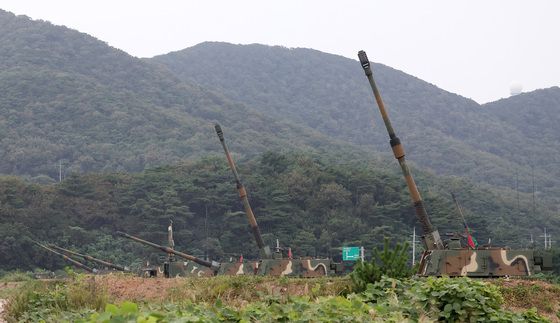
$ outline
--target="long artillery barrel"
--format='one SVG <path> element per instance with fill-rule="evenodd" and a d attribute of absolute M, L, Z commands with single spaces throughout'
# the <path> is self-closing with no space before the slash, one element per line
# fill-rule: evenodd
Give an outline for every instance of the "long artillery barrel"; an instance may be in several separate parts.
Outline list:
<path fill-rule="evenodd" d="M 394 156 L 398 161 L 401 168 L 416 211 L 416 215 L 421 224 L 424 233 L 423 240 L 426 250 L 443 249 L 444 246 L 438 230 L 434 228 L 429 219 L 420 194 L 410 171 L 406 163 L 404 149 L 392 126 L 379 91 L 373 78 L 373 73 L 365 51 L 359 51 L 358 57 L 368 79 L 374 95 L 383 120 L 390 138 L 390 144 L 392 148 Z"/>
<path fill-rule="evenodd" d="M 268 258 L 272 258 L 272 254 L 269 246 L 265 246 L 264 242 L 262 238 L 260 230 L 253 212 L 248 199 L 246 190 L 242 183 L 240 179 L 234 162 L 232 158 L 225 142 L 223 132 L 219 124 L 215 124 L 215 130 L 218 136 L 225 153 L 228 163 L 233 174 L 235 179 L 237 188 L 239 195 L 242 202 L 254 237 L 263 257 Z"/>
<path fill-rule="evenodd" d="M 216 270 L 220 267 L 219 263 L 214 261 L 210 262 L 185 253 L 180 252 L 168 247 L 150 242 L 123 232 L 117 231 L 116 233 L 121 236 L 132 240 L 152 247 L 160 250 L 166 253 L 170 253 L 176 255 L 180 257 L 194 262 L 200 265 L 211 268 Z"/>
<path fill-rule="evenodd" d="M 77 267 L 87 271 L 91 273 L 95 273 L 97 271 L 92 268 L 88 267 L 88 266 L 69 257 L 50 248 L 38 242 L 34 241 L 33 240 L 34 243 L 43 248 L 49 251 L 62 257 L 67 261 Z"/>
<path fill-rule="evenodd" d="M 72 251 L 52 244 L 48 246 L 59 251 L 85 259 L 85 260 L 97 263 L 107 267 L 115 269 L 121 271 L 128 271 L 125 267 L 115 264 L 99 259 L 95 258 L 91 256 Z"/>

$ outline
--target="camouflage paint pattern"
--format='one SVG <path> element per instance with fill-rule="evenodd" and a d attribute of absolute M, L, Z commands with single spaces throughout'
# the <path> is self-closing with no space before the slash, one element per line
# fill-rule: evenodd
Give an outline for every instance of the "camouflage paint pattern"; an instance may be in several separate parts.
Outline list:
<path fill-rule="evenodd" d="M 224 262 L 220 264 L 220 268 L 218 270 L 217 275 L 226 275 L 230 276 L 243 275 L 255 275 L 257 271 L 259 261 L 244 261 L 242 262 Z"/>
<path fill-rule="evenodd" d="M 292 277 L 302 277 L 306 278 L 326 276 L 342 274 L 342 266 L 338 266 L 330 259 L 301 258 L 303 259 L 264 259 L 259 262 L 259 266 L 257 269 L 257 275 L 265 275 L 281 277 L 285 276 Z"/>
<path fill-rule="evenodd" d="M 467 249 L 429 250 L 424 252 L 420 264 L 418 274 L 422 276 L 443 276 L 493 277 L 514 276 L 529 276 L 539 272 L 552 270 L 551 256 L 545 255 L 541 255 L 540 252 L 533 250 L 513 250 L 495 247 L 493 248 Z"/>
<path fill-rule="evenodd" d="M 318 277 L 348 273 L 342 271 L 343 266 L 337 266 L 329 259 L 317 260 L 319 259 L 267 259 L 256 261 L 232 262 L 227 262 L 221 263 L 218 270 L 202 266 L 190 261 L 184 261 L 166 262 L 161 266 L 157 266 L 147 267 L 140 271 L 140 275 L 146 277 L 206 277 L 217 275 L 233 276 L 244 275 L 253 275 L 286 277 Z"/>
<path fill-rule="evenodd" d="M 164 263 L 164 276 L 168 278 L 179 277 L 208 277 L 216 275 L 214 269 L 207 267 L 201 265 L 191 261 L 176 261 L 172 262 L 168 262 Z"/>

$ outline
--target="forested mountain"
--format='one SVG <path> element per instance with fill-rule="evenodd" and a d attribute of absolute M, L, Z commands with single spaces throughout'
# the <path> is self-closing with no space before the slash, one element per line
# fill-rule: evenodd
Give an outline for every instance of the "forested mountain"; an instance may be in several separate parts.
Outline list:
<path fill-rule="evenodd" d="M 0 269 L 31 269 L 38 267 L 60 268 L 64 261 L 32 245 L 30 238 L 51 242 L 123 264 L 139 263 L 148 257 L 157 258 L 157 251 L 131 241 L 112 237 L 116 230 L 122 230 L 161 244 L 166 244 L 166 229 L 170 219 L 174 221 L 174 237 L 178 250 L 201 256 L 207 253 L 212 259 L 227 259 L 231 256 L 257 257 L 258 252 L 237 194 L 232 176 L 224 158 L 211 157 L 134 174 L 74 175 L 59 184 L 46 186 L 27 183 L 15 177 L 0 177 L 0 260 Z M 340 247 L 347 245 L 364 245 L 369 252 L 373 246 L 382 244 L 384 235 L 396 241 L 409 240 L 413 225 L 418 226 L 406 187 L 400 174 L 382 171 L 373 163 L 351 162 L 342 164 L 328 162 L 306 154 L 281 154 L 270 152 L 251 160 L 239 163 L 241 176 L 246 184 L 251 202 L 266 243 L 273 246 L 278 238 L 282 245 L 293 249 L 295 256 L 340 256 Z M 418 177 L 433 222 L 443 233 L 464 230 L 450 198 L 449 191 L 457 191 L 476 238 L 483 244 L 491 237 L 496 245 L 527 246 L 531 232 L 535 237 L 541 232 L 538 224 L 547 222 L 543 217 L 530 218 L 531 203 L 524 197 L 519 209 L 513 209 L 515 195 L 498 193 L 457 178 L 443 178 L 419 172 Z"/>
<path fill-rule="evenodd" d="M 362 243 L 368 247 L 381 242 L 384 235 L 400 239 L 407 236 L 416 220 L 396 162 L 384 157 L 390 154 L 386 132 L 376 110 L 368 84 L 357 61 L 308 49 L 291 49 L 258 45 L 240 46 L 221 43 L 206 43 L 175 53 L 141 60 L 78 31 L 0 11 L 0 173 L 27 178 L 0 177 L 0 256 L 2 268 L 32 268 L 48 258 L 32 247 L 27 237 L 37 237 L 126 262 L 147 254 L 144 248 L 113 239 L 112 232 L 121 229 L 161 243 L 168 220 L 173 218 L 177 226 L 177 239 L 192 253 L 224 258 L 231 254 L 256 255 L 212 125 L 221 122 L 232 151 L 237 155 L 268 244 L 277 238 L 300 254 L 328 254 L 344 244 Z M 468 211 L 469 222 L 481 241 L 489 238 L 518 247 L 542 227 L 558 228 L 558 172 L 552 169 L 560 151 L 556 123 L 559 98 L 558 88 L 537 91 L 482 106 L 389 67 L 375 63 L 374 71 L 397 132 L 406 146 L 409 159 L 423 167 L 417 179 L 435 223 L 443 232 L 458 229 L 449 193 L 455 191 Z M 533 213 L 531 197 L 532 162 L 537 186 L 537 210 Z M 30 183 L 53 183 L 61 161 L 67 180 L 55 185 L 38 185 Z M 472 181 L 454 177 L 437 177 L 433 173 L 469 177 Z M 517 173 L 519 177 L 519 199 L 515 190 Z"/>
<path fill-rule="evenodd" d="M 270 147 L 312 150 L 331 145 L 333 141 L 315 131 L 275 119 L 199 86 L 182 82 L 167 71 L 133 57 L 85 34 L 66 28 L 0 11 L 0 132 L 0 173 L 35 176 L 38 181 L 49 181 L 49 177 L 58 178 L 58 162 L 63 160 L 66 173 L 117 170 L 140 171 L 147 167 L 175 163 L 182 159 L 203 155 L 219 150 L 220 146 L 213 131 L 212 123 L 219 120 L 227 133 L 236 133 L 231 142 L 237 153 L 259 153 Z M 333 150 L 341 150 L 342 145 L 332 145 Z"/>
<path fill-rule="evenodd" d="M 529 156 L 540 156 L 533 159 L 536 180 L 542 189 L 550 189 L 560 184 L 559 177 L 549 177 L 549 170 L 554 167 L 546 159 L 556 159 L 560 154 L 560 147 L 557 139 L 560 133 L 553 120 L 557 120 L 559 114 L 558 87 L 519 96 L 519 98 L 531 98 L 533 107 L 526 106 L 517 119 L 508 118 L 507 108 L 498 109 L 497 105 L 509 106 L 510 99 L 482 106 L 471 100 L 445 91 L 419 79 L 381 64 L 373 64 L 374 74 L 394 125 L 412 160 L 441 174 L 467 176 L 477 181 L 512 188 L 516 187 L 516 174 L 519 174 L 519 189 L 531 191 L 531 172 Z M 204 43 L 193 47 L 152 58 L 153 62 L 166 66 L 180 78 L 214 88 L 230 97 L 249 104 L 278 118 L 285 118 L 342 140 L 384 152 L 388 150 L 385 130 L 377 111 L 369 85 L 358 61 L 309 49 L 292 49 L 259 45 L 236 45 L 224 43 Z M 544 127 L 539 134 L 546 136 L 546 141 L 521 129 L 516 124 L 525 122 Z M 529 116 L 536 109 L 541 111 L 538 116 Z M 532 119 L 539 117 L 540 123 L 522 118 Z M 369 53 L 370 59 L 375 60 L 375 53 Z M 552 197 L 559 190 L 547 193 Z"/>
<path fill-rule="evenodd" d="M 560 87 L 553 87 L 528 93 L 524 93 L 494 102 L 488 103 L 483 106 L 484 116 L 499 118 L 532 142 L 539 142 L 540 146 L 532 147 L 523 147 L 525 142 L 510 141 L 508 149 L 504 149 L 504 153 L 508 158 L 522 160 L 526 164 L 532 164 L 538 167 L 542 164 L 550 172 L 557 178 L 560 174 L 560 155 L 556 152 L 560 151 L 560 131 L 558 125 L 560 125 Z M 531 154 L 522 153 L 530 149 Z"/>

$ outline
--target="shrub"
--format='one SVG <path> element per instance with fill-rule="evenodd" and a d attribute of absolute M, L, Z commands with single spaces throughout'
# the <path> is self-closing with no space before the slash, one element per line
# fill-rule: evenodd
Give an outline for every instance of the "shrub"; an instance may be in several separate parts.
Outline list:
<path fill-rule="evenodd" d="M 534 309 L 520 314 L 506 311 L 501 308 L 503 299 L 497 286 L 464 277 L 454 278 L 443 277 L 443 278 L 430 277 L 426 279 L 410 279 L 400 280 L 384 277 L 380 281 L 369 285 L 367 290 L 356 296 L 362 300 L 374 304 L 374 308 L 382 314 L 397 311 L 401 311 L 406 318 L 415 321 L 421 321 L 427 319 L 449 322 L 546 322 L 547 320 L 537 314 Z"/>
<path fill-rule="evenodd" d="M 28 272 L 14 271 L 13 272 L 9 272 L 4 274 L 0 279 L 1 282 L 20 282 L 29 281 L 33 279 L 32 274 Z"/>
<path fill-rule="evenodd" d="M 384 239 L 384 247 L 381 252 L 376 248 L 373 249 L 372 261 L 368 262 L 359 262 L 351 274 L 351 278 L 354 291 L 361 291 L 365 290 L 368 284 L 380 281 L 382 276 L 394 278 L 404 278 L 412 276 L 417 271 L 409 266 L 408 242 L 398 243 L 391 249 L 388 238 Z"/>
<path fill-rule="evenodd" d="M 78 275 L 70 282 L 54 281 L 30 281 L 25 283 L 20 292 L 12 296 L 9 300 L 6 313 L 8 319 L 16 321 L 41 321 L 50 316 L 65 311 L 72 311 L 85 309 L 96 310 L 102 309 L 105 305 L 107 301 L 107 295 L 105 291 L 97 288 L 92 276 Z"/>

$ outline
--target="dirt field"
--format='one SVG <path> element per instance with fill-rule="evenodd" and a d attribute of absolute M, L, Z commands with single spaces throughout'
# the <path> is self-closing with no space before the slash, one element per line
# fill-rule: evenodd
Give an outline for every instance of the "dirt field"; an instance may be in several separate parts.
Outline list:
<path fill-rule="evenodd" d="M 253 277 L 238 277 L 234 280 L 229 277 L 195 278 L 143 278 L 131 276 L 115 275 L 95 276 L 96 285 L 105 290 L 112 301 L 118 302 L 126 300 L 137 301 L 163 301 L 184 300 L 212 302 L 219 298 L 225 303 L 234 306 L 241 306 L 245 303 L 268 296 L 278 297 L 297 296 L 307 295 L 311 296 L 332 295 L 340 294 L 350 285 L 347 278 L 292 279 L 282 279 L 270 277 L 257 278 Z"/>
<path fill-rule="evenodd" d="M 560 322 L 560 290 L 560 286 L 551 284 L 543 281 L 533 280 L 503 280 L 494 283 L 501 287 L 502 294 L 504 298 L 504 306 L 506 309 L 518 312 L 524 310 L 534 307 L 538 309 L 538 313 L 548 318 L 553 322 Z"/>

